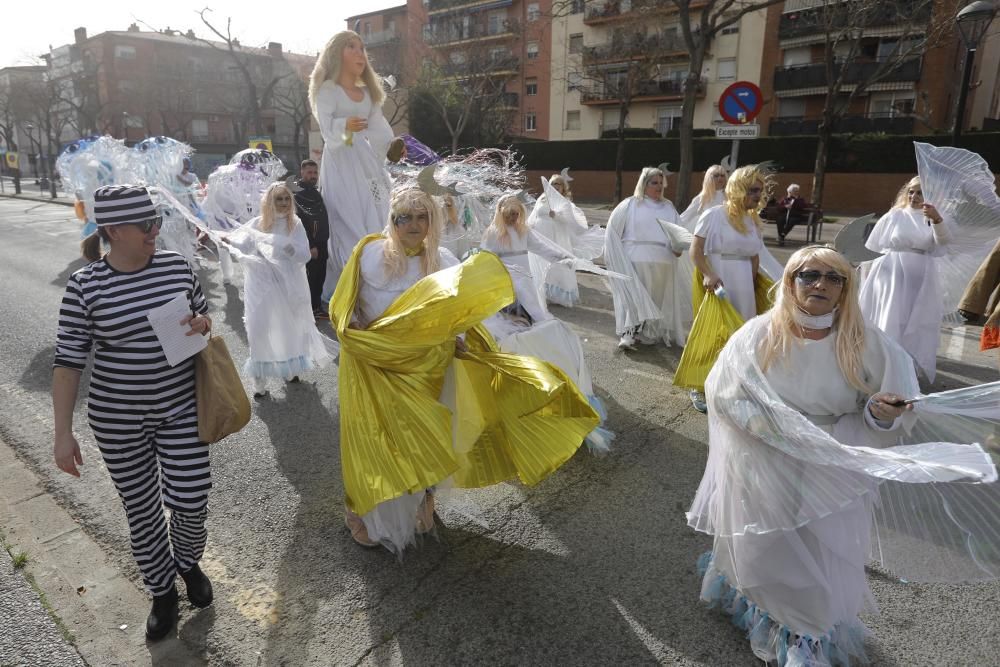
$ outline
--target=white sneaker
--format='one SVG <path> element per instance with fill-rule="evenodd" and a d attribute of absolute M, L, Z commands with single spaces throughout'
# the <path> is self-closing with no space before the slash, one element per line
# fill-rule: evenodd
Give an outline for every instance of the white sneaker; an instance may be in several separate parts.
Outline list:
<path fill-rule="evenodd" d="M 704 393 L 694 390 L 690 390 L 689 396 L 693 406 L 696 410 L 704 414 L 707 413 L 707 402 Z"/>
<path fill-rule="evenodd" d="M 634 336 L 628 333 L 622 335 L 618 344 L 618 348 L 624 350 L 629 350 L 634 351 L 636 341 Z"/>

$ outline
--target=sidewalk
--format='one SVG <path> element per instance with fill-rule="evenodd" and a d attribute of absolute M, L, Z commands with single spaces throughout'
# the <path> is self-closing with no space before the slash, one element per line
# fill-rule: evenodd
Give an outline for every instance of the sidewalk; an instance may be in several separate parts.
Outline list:
<path fill-rule="evenodd" d="M 42 191 L 39 186 L 35 183 L 36 179 L 34 176 L 21 178 L 21 188 L 23 192 L 19 195 L 14 195 L 15 191 L 13 178 L 4 175 L 0 180 L 2 187 L 0 191 L 0 196 L 18 199 L 30 200 L 69 206 L 74 206 L 74 196 L 57 190 L 57 199 L 52 199 L 48 190 Z"/>

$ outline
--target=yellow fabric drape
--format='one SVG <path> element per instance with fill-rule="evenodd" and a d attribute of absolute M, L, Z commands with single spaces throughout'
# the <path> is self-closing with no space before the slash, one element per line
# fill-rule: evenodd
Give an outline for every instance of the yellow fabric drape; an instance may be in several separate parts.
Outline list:
<path fill-rule="evenodd" d="M 488 333 L 477 324 L 514 300 L 513 286 L 504 264 L 492 253 L 478 253 L 461 264 L 423 278 L 403 293 L 382 316 L 363 330 L 349 328 L 360 287 L 360 256 L 365 245 L 383 237 L 373 234 L 358 244 L 343 272 L 330 305 L 330 316 L 341 343 L 339 383 L 342 467 L 347 505 L 362 516 L 382 502 L 436 485 L 452 475 L 460 487 L 481 487 L 518 476 L 525 484 L 537 483 L 569 459 L 600 419 L 574 385 L 560 370 L 540 360 L 500 353 Z M 446 372 L 454 360 L 457 411 L 455 418 L 440 400 Z M 455 336 L 468 331 L 469 352 L 455 356 Z"/>
<path fill-rule="evenodd" d="M 696 309 L 694 321 L 674 377 L 674 385 L 703 392 L 705 381 L 720 352 L 732 334 L 745 323 L 728 299 L 722 299 L 704 289 L 702 273 L 696 268 L 694 272 L 692 291 L 692 300 Z M 772 305 L 770 290 L 774 283 L 770 278 L 759 272 L 755 281 L 755 302 L 758 315 L 767 311 Z"/>

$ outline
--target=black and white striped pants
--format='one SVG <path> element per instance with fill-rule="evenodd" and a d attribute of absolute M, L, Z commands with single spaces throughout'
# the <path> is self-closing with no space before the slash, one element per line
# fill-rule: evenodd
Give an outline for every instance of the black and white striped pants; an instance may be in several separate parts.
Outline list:
<path fill-rule="evenodd" d="M 206 526 L 208 492 L 211 486 L 208 444 L 198 441 L 197 414 L 192 400 L 192 407 L 166 420 L 151 420 L 137 416 L 90 412 L 90 423 L 105 463 L 123 503 L 129 525 L 132 551 L 143 577 L 146 588 L 155 596 L 170 591 L 178 572 L 185 571 L 197 564 L 203 555 L 207 537 Z M 165 516 L 164 507 L 170 510 L 169 525 Z"/>

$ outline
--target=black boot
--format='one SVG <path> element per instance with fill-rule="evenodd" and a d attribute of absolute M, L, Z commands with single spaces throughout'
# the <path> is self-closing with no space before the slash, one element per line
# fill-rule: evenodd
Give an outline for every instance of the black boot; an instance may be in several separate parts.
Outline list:
<path fill-rule="evenodd" d="M 185 572 L 181 572 L 181 576 L 185 582 L 189 601 L 196 607 L 201 608 L 207 607 L 213 603 L 213 590 L 211 582 L 207 577 L 200 569 L 199 565 L 195 564 L 192 568 Z"/>
<path fill-rule="evenodd" d="M 157 641 L 167 636 L 174 627 L 178 614 L 178 594 L 175 586 L 167 593 L 153 597 L 152 607 L 146 621 L 146 639 L 152 641 Z"/>

